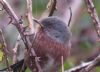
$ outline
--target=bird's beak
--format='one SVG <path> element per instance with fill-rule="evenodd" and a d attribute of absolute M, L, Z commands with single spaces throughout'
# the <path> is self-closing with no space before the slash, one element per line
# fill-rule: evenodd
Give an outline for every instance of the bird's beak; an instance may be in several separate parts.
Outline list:
<path fill-rule="evenodd" d="M 44 27 L 39 20 L 35 19 L 33 19 L 33 21 L 40 25 L 42 27 Z"/>

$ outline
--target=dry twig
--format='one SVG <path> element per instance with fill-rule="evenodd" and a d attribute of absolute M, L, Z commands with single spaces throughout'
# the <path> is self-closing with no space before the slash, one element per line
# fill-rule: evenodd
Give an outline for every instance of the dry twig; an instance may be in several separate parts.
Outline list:
<path fill-rule="evenodd" d="M 64 67 L 63 56 L 61 56 L 61 60 L 62 68 L 62 72 L 64 72 Z"/>
<path fill-rule="evenodd" d="M 27 15 L 26 13 L 27 17 L 26 15 L 28 22 L 28 24 L 30 29 L 30 33 L 34 33 L 34 31 L 35 31 L 33 27 L 34 27 L 33 24 L 34 26 L 33 21 L 32 17 L 33 19 L 32 11 L 32 0 L 26 0 L 27 2 Z"/>
<path fill-rule="evenodd" d="M 90 14 L 94 24 L 95 29 L 99 38 L 100 38 L 100 21 L 95 8 L 93 3 L 92 0 L 85 0 L 85 4 L 86 3 L 89 14 Z"/>
<path fill-rule="evenodd" d="M 27 17 L 29 24 L 29 28 L 31 29 L 31 33 L 34 33 L 33 41 L 35 38 L 35 31 L 33 27 L 34 27 L 33 25 L 33 21 L 32 17 L 33 19 L 32 10 L 32 0 L 26 0 L 27 2 Z M 27 41 L 29 45 L 28 55 L 29 53 L 29 56 L 31 51 L 32 56 L 36 57 L 35 58 L 35 62 L 39 72 L 43 72 L 41 68 L 41 67 L 38 62 L 40 60 L 36 59 L 38 58 L 34 50 L 34 48 L 29 48 L 32 47 L 32 44 L 28 38 L 27 37 Z"/>
<path fill-rule="evenodd" d="M 19 45 L 20 37 L 18 36 L 15 46 L 13 50 L 13 64 L 14 64 L 18 61 L 17 58 L 18 49 Z"/>
<path fill-rule="evenodd" d="M 88 72 L 94 68 L 95 66 L 96 68 L 96 66 L 100 61 L 100 55 L 98 55 L 95 59 L 89 62 L 85 62 L 77 66 L 75 66 L 75 67 L 70 69 L 64 72 Z"/>
<path fill-rule="evenodd" d="M 93 20 L 94 26 L 96 30 L 98 36 L 100 39 L 100 23 L 99 18 L 97 14 L 96 10 L 92 1 L 93 0 L 85 0 L 88 10 L 89 14 L 90 12 L 91 17 Z M 100 61 L 100 55 L 98 55 L 94 60 L 86 63 L 84 63 L 71 69 L 67 71 L 64 72 L 88 72 L 94 68 L 95 66 L 96 68 L 96 66 Z"/>
<path fill-rule="evenodd" d="M 49 11 L 49 15 L 47 16 L 52 16 L 54 12 L 56 9 L 56 5 L 57 1 L 55 0 L 49 0 L 49 2 L 47 6 L 48 6 Z"/>
<path fill-rule="evenodd" d="M 8 66 L 8 71 L 11 72 L 11 70 L 9 66 L 7 54 L 7 47 L 4 35 L 3 34 L 2 29 L 0 29 L 0 32 L 2 36 L 1 38 L 2 38 L 3 45 L 3 49 L 2 47 L 4 55 L 6 62 L 7 68 Z"/>
<path fill-rule="evenodd" d="M 47 8 L 42 14 L 39 19 L 40 20 L 41 20 L 48 17 L 48 16 L 52 16 L 54 14 L 54 10 L 55 12 L 57 5 L 56 7 L 57 3 L 57 0 L 49 0 L 48 5 L 47 3 Z"/>
<path fill-rule="evenodd" d="M 11 18 L 14 19 L 15 22 L 13 24 L 16 26 L 24 43 L 25 46 L 25 45 L 27 50 L 30 50 L 30 53 L 34 56 L 36 57 L 36 54 L 33 54 L 30 49 L 31 49 L 31 47 L 27 39 L 27 36 L 24 35 L 24 28 L 23 28 L 23 22 L 17 16 L 12 9 L 11 7 L 6 0 L 0 0 L 0 2 L 7 13 Z M 40 66 L 39 63 L 38 63 L 38 66 Z M 37 68 L 40 69 L 38 67 Z M 35 53 L 35 51 L 34 52 Z M 30 10 L 31 11 L 31 10 Z M 33 50 L 32 51 L 33 51 Z M 37 61 L 38 62 L 38 61 Z M 41 72 L 41 71 L 40 72 Z"/>

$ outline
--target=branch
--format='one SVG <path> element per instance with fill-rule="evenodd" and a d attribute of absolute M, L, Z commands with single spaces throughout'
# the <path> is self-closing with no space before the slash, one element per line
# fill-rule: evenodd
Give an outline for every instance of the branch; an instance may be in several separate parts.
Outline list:
<path fill-rule="evenodd" d="M 16 26 L 21 35 L 22 38 L 24 36 L 22 27 L 21 24 L 22 26 L 22 21 L 20 20 L 12 9 L 11 7 L 6 0 L 0 0 L 0 2 L 7 13 L 10 17 L 12 19 L 16 22 L 12 23 Z"/>
<path fill-rule="evenodd" d="M 85 4 L 86 3 L 89 14 L 90 14 L 94 24 L 95 29 L 99 38 L 100 38 L 100 21 L 95 8 L 93 3 L 92 0 L 85 0 Z"/>
<path fill-rule="evenodd" d="M 89 62 L 83 63 L 77 66 L 66 71 L 64 72 L 88 72 L 93 69 L 93 68 L 97 66 L 97 65 L 100 61 L 100 55 L 98 55 L 95 59 Z"/>
<path fill-rule="evenodd" d="M 64 67 L 63 56 L 61 56 L 61 60 L 62 68 L 61 67 L 62 71 L 63 72 L 64 72 Z"/>
<path fill-rule="evenodd" d="M 0 0 L 0 2 L 7 13 L 11 18 L 14 19 L 15 22 L 13 23 L 17 28 L 20 34 L 21 37 L 28 52 L 29 51 L 29 53 L 31 53 L 33 56 L 37 58 L 37 55 L 35 54 L 35 52 L 33 48 L 31 48 L 32 47 L 29 42 L 26 35 L 24 35 L 24 27 L 23 27 L 23 23 L 22 20 L 19 19 L 12 9 L 11 6 L 8 4 L 6 0 Z M 40 71 L 40 68 L 38 68 L 39 67 L 41 66 L 39 65 L 38 61 L 35 60 L 35 61 L 38 66 L 37 66 L 37 68 L 39 69 L 40 72 L 42 72 L 42 71 Z M 31 20 L 29 21 L 30 22 Z M 35 37 L 32 37 L 35 38 Z M 31 2 L 31 1 L 30 2 Z M 30 3 L 29 3 L 30 4 Z M 30 6 L 29 6 L 30 7 Z M 30 8 L 31 9 L 31 8 Z M 31 10 L 30 11 L 31 11 Z M 32 49 L 32 50 L 31 50 Z M 34 52 L 34 53 L 33 52 Z"/>
<path fill-rule="evenodd" d="M 68 22 L 68 26 L 69 28 L 70 24 L 72 17 L 72 11 L 71 7 L 69 7 L 70 13 L 70 17 Z"/>
<path fill-rule="evenodd" d="M 47 16 L 52 16 L 54 12 L 56 9 L 56 5 L 57 1 L 55 0 L 49 0 L 47 7 L 48 7 L 49 11 L 49 15 Z"/>
<path fill-rule="evenodd" d="M 97 14 L 96 10 L 92 1 L 93 0 L 85 0 L 88 10 L 89 14 L 90 14 L 94 24 L 95 29 L 99 38 L 100 38 L 100 23 L 99 18 Z M 100 64 L 100 55 L 98 55 L 94 60 L 89 62 L 85 63 L 82 64 L 67 71 L 64 72 L 88 72 L 98 65 L 99 62 Z"/>
<path fill-rule="evenodd" d="M 11 72 L 11 70 L 9 66 L 7 54 L 7 47 L 4 36 L 2 30 L 1 28 L 0 31 L 2 38 L 1 36 L 3 44 L 3 49 L 2 47 L 4 55 L 6 62 L 7 68 L 8 66 L 8 71 Z"/>
<path fill-rule="evenodd" d="M 33 27 L 33 21 L 32 17 L 33 19 L 32 10 L 32 0 L 26 0 L 27 2 L 27 17 L 29 24 L 29 28 L 31 29 L 31 33 L 34 33 L 34 37 L 33 39 L 34 41 L 36 34 L 35 36 L 35 31 Z M 35 58 L 35 62 L 39 72 L 43 72 L 41 67 L 38 62 L 39 60 L 34 50 L 34 48 L 31 48 L 30 47 L 32 47 L 32 44 L 28 38 L 27 37 L 27 42 L 29 46 L 29 52 L 28 54 L 30 55 L 30 51 L 31 53 Z M 34 30 L 34 31 L 33 32 L 33 30 Z"/>
<path fill-rule="evenodd" d="M 27 15 L 26 13 L 27 17 L 26 15 L 28 22 L 28 24 L 30 29 L 30 33 L 34 33 L 35 31 L 33 27 L 34 27 L 33 25 L 33 21 L 32 17 L 33 19 L 32 10 L 32 0 L 26 0 L 27 2 Z"/>
<path fill-rule="evenodd" d="M 57 16 L 59 16 L 66 24 L 68 27 L 68 23 L 70 16 L 71 18 L 70 14 L 71 16 L 69 9 L 69 7 L 71 7 L 73 16 L 72 17 L 70 28 L 72 25 L 72 24 L 76 24 L 75 23 L 78 19 L 80 16 L 79 17 L 81 10 L 80 12 L 81 8 L 82 10 L 83 0 L 57 0 L 57 11 L 56 9 L 57 13 L 56 12 Z"/>
<path fill-rule="evenodd" d="M 93 62 L 84 69 L 88 72 L 94 68 L 96 66 L 97 66 L 98 63 L 100 63 L 100 55 L 99 55 L 92 61 Z"/>
<path fill-rule="evenodd" d="M 57 0 L 49 0 L 48 5 L 47 3 L 47 8 L 42 14 L 39 19 L 40 20 L 41 20 L 48 17 L 48 16 L 52 16 L 54 14 L 54 10 L 55 12 L 57 5 L 56 7 L 57 3 Z"/>
<path fill-rule="evenodd" d="M 7 0 L 0 0 L 0 4 L 1 3 L 3 7 L 6 11 L 8 14 L 9 15 L 13 18 L 11 19 L 13 19 L 17 22 L 19 22 L 19 19 L 18 18 L 10 6 L 6 1 Z"/>
<path fill-rule="evenodd" d="M 14 64 L 18 61 L 17 57 L 18 49 L 19 45 L 20 37 L 18 36 L 15 46 L 13 50 L 13 64 Z"/>

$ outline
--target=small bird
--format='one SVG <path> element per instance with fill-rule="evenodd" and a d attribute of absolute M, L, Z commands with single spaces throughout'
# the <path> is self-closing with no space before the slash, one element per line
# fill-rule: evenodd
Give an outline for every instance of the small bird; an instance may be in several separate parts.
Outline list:
<path fill-rule="evenodd" d="M 63 57 L 63 61 L 65 61 L 68 57 L 70 53 L 71 45 L 70 40 L 71 34 L 66 23 L 62 21 L 59 17 L 55 16 L 50 16 L 52 17 L 48 17 L 43 19 L 39 21 L 41 25 L 38 28 L 37 26 L 36 36 L 33 43 L 32 44 L 32 49 L 33 47 L 36 54 L 38 58 L 39 56 L 40 58 L 39 65 L 40 65 L 43 71 L 44 72 L 57 72 L 59 68 L 60 68 L 62 64 L 61 63 L 61 57 Z M 33 72 L 38 72 L 36 68 L 36 66 L 34 60 L 34 56 L 30 56 L 30 55 L 26 57 L 26 64 L 30 69 Z"/>

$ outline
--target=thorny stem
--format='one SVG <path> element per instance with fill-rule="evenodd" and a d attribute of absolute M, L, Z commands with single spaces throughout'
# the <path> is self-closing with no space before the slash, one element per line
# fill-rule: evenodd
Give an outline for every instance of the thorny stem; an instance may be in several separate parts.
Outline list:
<path fill-rule="evenodd" d="M 3 46 L 4 48 L 3 49 L 4 55 L 8 69 L 9 72 L 11 72 L 11 70 L 9 66 L 7 55 L 7 47 L 4 36 L 1 28 L 0 30 L 0 34 L 1 32 L 3 42 Z"/>
<path fill-rule="evenodd" d="M 95 8 L 93 3 L 92 0 L 85 0 L 89 14 L 90 14 L 94 24 L 94 26 L 96 30 L 98 36 L 100 39 L 100 21 Z"/>
<path fill-rule="evenodd" d="M 32 17 L 33 19 L 32 10 L 32 0 L 26 0 L 27 4 L 27 15 L 26 13 L 27 17 L 26 15 L 28 22 L 28 24 L 30 29 L 30 33 L 34 33 L 35 31 L 33 27 L 34 27 L 33 24 L 34 26 L 33 22 L 34 24 Z"/>
<path fill-rule="evenodd" d="M 25 45 L 27 50 L 30 50 L 31 48 L 29 45 L 31 44 L 28 44 L 27 38 L 24 34 L 23 22 L 19 19 L 10 6 L 7 2 L 6 0 L 0 0 L 0 2 L 7 13 L 13 20 L 14 18 L 15 23 L 14 21 L 14 24 L 17 28 L 24 43 L 24 45 Z M 32 55 L 35 56 L 37 55 Z M 31 52 L 30 51 L 30 53 L 31 53 Z"/>

